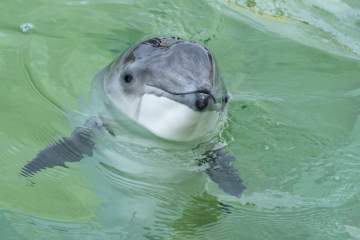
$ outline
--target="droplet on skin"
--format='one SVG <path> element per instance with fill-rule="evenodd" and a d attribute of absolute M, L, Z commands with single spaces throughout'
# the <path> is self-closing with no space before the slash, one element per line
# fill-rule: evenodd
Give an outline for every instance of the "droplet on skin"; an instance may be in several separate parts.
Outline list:
<path fill-rule="evenodd" d="M 32 31 L 34 29 L 34 25 L 30 23 L 24 23 L 20 25 L 20 29 L 24 32 L 28 33 Z"/>

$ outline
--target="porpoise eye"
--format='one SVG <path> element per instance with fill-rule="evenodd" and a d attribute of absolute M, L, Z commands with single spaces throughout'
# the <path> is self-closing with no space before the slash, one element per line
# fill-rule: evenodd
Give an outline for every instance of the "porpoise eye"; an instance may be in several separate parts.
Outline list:
<path fill-rule="evenodd" d="M 127 73 L 124 77 L 124 81 L 128 83 L 132 81 L 133 77 L 132 75 L 128 74 Z"/>
<path fill-rule="evenodd" d="M 224 97 L 226 98 L 224 100 L 226 104 L 228 101 L 228 97 Z"/>

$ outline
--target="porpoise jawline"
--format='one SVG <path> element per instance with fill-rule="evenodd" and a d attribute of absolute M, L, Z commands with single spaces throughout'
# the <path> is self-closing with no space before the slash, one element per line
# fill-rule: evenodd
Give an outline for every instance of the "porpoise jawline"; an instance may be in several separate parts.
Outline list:
<path fill-rule="evenodd" d="M 189 91 L 191 92 L 177 93 L 171 92 L 157 87 L 149 85 L 146 85 L 157 89 L 158 89 L 173 95 L 181 95 L 192 94 L 201 93 L 209 95 L 213 100 L 215 104 L 216 102 L 216 100 L 214 96 L 209 91 L 205 90 Z"/>

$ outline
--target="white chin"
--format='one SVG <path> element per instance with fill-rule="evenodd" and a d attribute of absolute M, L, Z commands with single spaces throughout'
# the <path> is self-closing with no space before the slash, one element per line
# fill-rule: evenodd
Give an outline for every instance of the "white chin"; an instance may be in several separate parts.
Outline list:
<path fill-rule="evenodd" d="M 219 112 L 213 111 L 197 112 L 185 105 L 169 99 L 165 97 L 159 97 L 152 94 L 144 94 L 141 101 L 137 122 L 145 127 L 154 134 L 160 137 L 171 140 L 180 141 L 186 141 L 194 139 L 200 136 L 214 128 L 218 122 Z"/>

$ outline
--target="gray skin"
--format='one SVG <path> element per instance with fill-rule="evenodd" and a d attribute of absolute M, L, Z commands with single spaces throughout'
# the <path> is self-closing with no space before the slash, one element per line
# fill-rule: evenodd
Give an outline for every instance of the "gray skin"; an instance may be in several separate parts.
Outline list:
<path fill-rule="evenodd" d="M 196 112 L 215 111 L 223 112 L 227 105 L 229 96 L 226 87 L 218 73 L 216 61 L 210 50 L 200 43 L 185 40 L 175 37 L 158 37 L 145 40 L 132 46 L 97 75 L 94 80 L 93 84 L 100 80 L 103 84 L 105 95 L 126 114 L 126 105 L 135 102 L 145 94 L 152 94 L 160 97 L 164 97 L 185 105 Z M 78 127 L 70 136 L 55 143 L 40 151 L 34 159 L 24 166 L 20 174 L 28 178 L 32 176 L 39 171 L 57 166 L 67 167 L 64 163 L 80 161 L 85 155 L 92 156 L 93 152 L 95 131 L 103 128 L 113 135 L 113 131 L 98 117 L 89 119 L 83 127 Z M 206 163 L 210 167 L 205 171 L 211 180 L 218 184 L 223 191 L 239 198 L 242 192 L 245 188 L 236 168 L 231 167 L 231 162 L 238 162 L 234 156 L 225 154 L 223 149 L 206 152 L 203 159 L 199 161 L 199 165 Z M 138 103 L 135 107 L 135 118 L 139 110 Z"/>
<path fill-rule="evenodd" d="M 110 98 L 115 99 L 121 94 L 138 99 L 142 94 L 149 93 L 159 96 L 163 96 L 183 104 L 196 111 L 208 111 L 214 110 L 214 103 L 221 103 L 222 109 L 224 109 L 229 97 L 226 87 L 218 73 L 216 61 L 211 51 L 201 44 L 193 41 L 186 41 L 182 39 L 174 37 L 158 37 L 143 41 L 131 47 L 109 66 L 109 73 L 105 85 L 105 89 L 107 94 Z M 130 78 L 130 82 L 126 81 Z"/>

